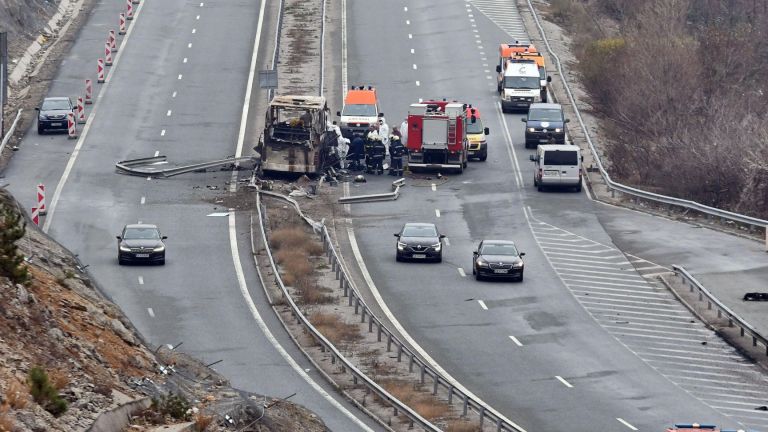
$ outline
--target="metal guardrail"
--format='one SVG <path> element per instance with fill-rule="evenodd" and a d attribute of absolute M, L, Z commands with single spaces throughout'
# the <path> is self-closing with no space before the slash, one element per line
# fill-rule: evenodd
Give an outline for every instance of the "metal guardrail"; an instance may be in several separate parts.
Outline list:
<path fill-rule="evenodd" d="M 347 299 L 347 305 L 354 308 L 354 314 L 360 315 L 361 323 L 368 323 L 368 333 L 376 333 L 377 341 L 381 342 L 386 339 L 387 352 L 396 351 L 396 362 L 408 361 L 408 372 L 418 371 L 420 384 L 431 384 L 433 396 L 442 390 L 446 396 L 449 404 L 453 404 L 457 399 L 462 407 L 462 415 L 466 416 L 470 410 L 476 413 L 480 418 L 480 424 L 481 430 L 486 421 L 495 426 L 497 432 L 521 432 L 522 430 L 488 408 L 482 403 L 455 387 L 438 372 L 420 358 L 390 330 L 383 323 L 366 303 L 356 289 L 347 271 L 342 264 L 326 226 L 310 219 L 303 215 L 297 202 L 290 198 L 280 194 L 264 191 L 259 193 L 279 198 L 291 203 L 297 210 L 300 216 L 317 231 L 322 234 L 324 248 L 327 256 L 331 263 L 331 268 L 339 282 L 339 288 Z M 294 315 L 298 311 L 294 307 Z"/>
<path fill-rule="evenodd" d="M 396 200 L 399 196 L 399 189 L 404 186 L 405 179 L 401 178 L 392 182 L 392 192 L 388 193 L 352 196 L 348 196 L 339 198 L 338 203 L 349 204 L 372 202 Z"/>
<path fill-rule="evenodd" d="M 159 169 L 151 166 L 161 164 L 167 162 L 167 157 L 163 155 L 158 156 L 118 161 L 115 165 L 117 170 L 128 175 L 143 176 L 160 176 L 166 178 L 189 172 L 212 167 L 231 164 L 253 160 L 255 156 L 249 156 L 235 157 L 212 161 L 193 164 L 170 168 Z"/>
<path fill-rule="evenodd" d="M 19 120 L 23 109 L 19 109 L 17 113 L 16 117 L 12 124 L 10 128 L 0 143 L 0 153 L 1 155 L 7 143 L 13 135 L 17 126 Z"/>
<path fill-rule="evenodd" d="M 581 115 L 572 92 L 566 79 L 559 57 L 552 49 L 531 0 L 526 0 L 540 34 L 550 55 L 554 58 L 564 87 L 575 112 L 580 126 L 583 131 L 599 170 L 604 179 L 609 191 L 615 190 L 638 198 L 693 210 L 712 216 L 721 218 L 747 225 L 761 227 L 766 229 L 766 238 L 768 243 L 768 220 L 761 219 L 711 207 L 694 201 L 657 194 L 629 186 L 613 181 L 604 166 Z"/>
<path fill-rule="evenodd" d="M 684 268 L 678 265 L 673 265 L 672 268 L 676 276 L 680 277 L 684 285 L 690 286 L 690 292 L 698 291 L 698 302 L 707 302 L 707 310 L 716 309 L 718 318 L 727 318 L 729 327 L 739 326 L 740 330 L 740 337 L 750 336 L 752 340 L 752 346 L 756 346 L 760 343 L 765 349 L 765 353 L 768 357 L 768 339 L 760 334 L 757 330 L 722 303 L 713 295 L 694 277 Z"/>
<path fill-rule="evenodd" d="M 286 301 L 291 307 L 294 318 L 306 328 L 312 334 L 314 339 L 326 350 L 330 352 L 332 364 L 340 362 L 344 371 L 348 371 L 353 377 L 353 381 L 356 385 L 359 379 L 369 389 L 379 397 L 393 407 L 395 416 L 401 414 L 407 417 L 415 424 L 427 431 L 440 432 L 441 430 L 388 392 L 377 384 L 353 364 L 320 332 L 314 327 L 292 298 L 279 275 L 279 271 L 268 244 L 264 218 L 261 205 L 261 191 L 257 191 L 256 200 L 260 231 L 267 255 L 277 283 Z M 298 207 L 296 201 L 275 193 L 269 193 L 268 195 L 282 198 Z M 304 219 L 314 227 L 316 224 L 301 213 L 297 208 Z M 327 232 L 323 224 L 323 231 Z"/>

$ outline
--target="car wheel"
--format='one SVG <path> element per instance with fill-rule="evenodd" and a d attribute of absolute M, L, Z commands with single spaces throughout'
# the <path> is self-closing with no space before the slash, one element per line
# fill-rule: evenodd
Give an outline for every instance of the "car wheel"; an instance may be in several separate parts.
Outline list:
<path fill-rule="evenodd" d="M 477 274 L 474 264 L 473 263 L 472 270 L 472 274 L 475 275 Z"/>
<path fill-rule="evenodd" d="M 41 125 L 38 125 L 37 130 L 37 131 L 39 135 L 43 135 L 45 130 L 44 129 Z"/>
<path fill-rule="evenodd" d="M 125 263 L 125 261 L 120 258 L 118 258 L 118 264 L 120 265 L 124 265 Z"/>
<path fill-rule="evenodd" d="M 524 277 L 522 272 L 519 277 L 517 279 L 518 282 L 522 282 Z"/>
<path fill-rule="evenodd" d="M 580 182 L 576 187 L 575 190 L 577 193 L 581 192 L 582 188 L 582 186 Z"/>
<path fill-rule="evenodd" d="M 435 260 L 436 263 L 441 263 L 442 261 L 442 254 L 440 254 L 440 256 L 439 254 Z"/>
<path fill-rule="evenodd" d="M 163 265 L 164 267 L 165 263 L 165 258 L 164 258 L 158 262 L 160 264 L 158 265 Z"/>
<path fill-rule="evenodd" d="M 401 262 L 403 261 L 400 255 L 398 254 L 396 254 L 396 262 Z"/>
<path fill-rule="evenodd" d="M 484 152 L 482 152 L 478 159 L 483 162 L 487 160 L 487 150 Z"/>
<path fill-rule="evenodd" d="M 538 184 L 537 187 L 537 189 L 539 192 L 543 192 L 544 188 L 542 185 Z"/>
<path fill-rule="evenodd" d="M 475 279 L 476 281 L 480 281 L 482 280 L 482 276 L 478 273 L 476 274 L 475 275 Z"/>

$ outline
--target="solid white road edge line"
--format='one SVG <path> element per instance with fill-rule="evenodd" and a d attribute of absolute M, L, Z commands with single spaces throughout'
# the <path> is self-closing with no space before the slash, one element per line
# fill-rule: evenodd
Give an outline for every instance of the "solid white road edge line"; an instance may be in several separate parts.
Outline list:
<path fill-rule="evenodd" d="M 569 388 L 573 388 L 573 384 L 572 386 L 570 383 L 560 376 L 555 376 L 555 378 L 561 382 L 564 385 Z"/>
<path fill-rule="evenodd" d="M 231 211 L 228 218 L 229 222 L 229 239 L 234 268 L 241 293 L 254 319 L 264 335 L 295 372 L 300 376 L 316 391 L 334 407 L 347 417 L 363 430 L 367 432 L 375 432 L 341 404 L 310 377 L 307 373 L 288 353 L 274 336 L 262 318 L 256 307 L 248 289 L 239 255 L 236 231 L 236 217 L 235 212 Z M 241 156 L 244 141 L 253 82 L 257 63 L 259 45 L 260 41 L 266 2 L 262 0 L 259 15 L 255 40 L 241 119 L 235 156 Z M 236 191 L 238 170 L 234 169 L 232 173 L 232 181 L 230 185 L 230 191 Z"/>
<path fill-rule="evenodd" d="M 127 43 L 132 33 L 135 26 L 131 25 L 128 29 L 120 44 L 119 50 L 113 61 L 113 66 L 109 68 L 105 82 L 101 86 L 90 114 L 87 119 L 86 123 L 70 156 L 64 171 L 57 185 L 48 207 L 47 214 L 42 229 L 43 233 L 48 233 L 60 196 L 87 136 L 91 126 L 95 120 L 97 111 L 100 106 L 100 102 L 110 83 L 111 79 L 122 56 L 125 51 L 124 47 Z M 134 16 L 134 24 L 143 9 L 144 1 L 138 6 Z"/>
<path fill-rule="evenodd" d="M 237 240 L 236 223 L 235 213 L 230 211 L 229 218 L 229 236 L 231 253 L 239 287 L 242 295 L 254 319 L 257 323 L 262 332 L 272 345 L 297 374 L 303 378 L 306 382 L 335 408 L 350 419 L 362 430 L 369 432 L 374 431 L 347 409 L 327 392 L 311 377 L 307 373 L 291 356 L 282 346 L 272 333 L 260 315 L 252 298 L 248 289 L 239 255 Z M 262 2 L 262 6 L 266 2 Z"/>
<path fill-rule="evenodd" d="M 421 357 L 426 362 L 438 373 L 455 387 L 470 397 L 478 401 L 487 410 L 511 425 L 520 430 L 520 432 L 526 432 L 526 430 L 503 415 L 474 394 L 454 378 L 433 359 L 410 335 L 400 323 L 384 301 L 371 276 L 364 261 L 356 239 L 350 217 L 347 220 L 347 233 L 354 256 L 363 277 L 370 290 L 372 295 L 384 314 L 402 337 Z M 347 186 L 348 182 L 343 184 Z"/>
<path fill-rule="evenodd" d="M 502 111 L 500 102 L 496 102 L 496 107 L 498 118 L 504 129 L 504 135 L 507 145 L 507 153 L 514 166 L 515 171 L 514 173 L 516 182 L 518 189 L 522 189 L 523 183 L 522 175 L 520 171 L 520 167 L 517 160 L 516 154 L 509 130 Z"/>

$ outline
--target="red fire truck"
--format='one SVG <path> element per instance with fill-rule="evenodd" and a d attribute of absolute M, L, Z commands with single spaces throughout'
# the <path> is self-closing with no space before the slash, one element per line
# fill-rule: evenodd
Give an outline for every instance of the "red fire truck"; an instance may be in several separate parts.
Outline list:
<path fill-rule="evenodd" d="M 467 164 L 468 150 L 468 140 L 466 134 L 466 115 L 467 105 L 454 101 L 445 101 L 430 100 L 410 105 L 408 116 L 408 125 L 406 146 L 408 150 L 407 160 L 409 169 L 417 168 L 436 169 L 451 169 L 462 173 Z"/>

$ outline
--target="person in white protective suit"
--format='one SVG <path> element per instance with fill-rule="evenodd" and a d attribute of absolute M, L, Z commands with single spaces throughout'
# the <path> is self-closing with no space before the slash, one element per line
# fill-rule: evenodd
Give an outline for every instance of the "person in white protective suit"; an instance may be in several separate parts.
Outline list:
<path fill-rule="evenodd" d="M 405 145 L 407 145 L 408 139 L 408 125 L 407 118 L 405 118 L 403 122 L 401 124 L 399 130 L 400 130 L 401 138 L 401 142 Z"/>
<path fill-rule="evenodd" d="M 386 155 L 389 155 L 389 143 L 390 130 L 389 126 L 386 122 L 385 118 L 383 116 L 379 118 L 379 122 L 378 133 L 382 140 L 386 149 Z"/>
<path fill-rule="evenodd" d="M 335 122 L 327 122 L 327 131 L 334 133 L 337 138 L 337 145 L 335 151 L 339 158 L 342 163 L 342 167 L 344 167 L 349 148 L 350 140 L 344 137 L 343 136 L 339 127 Z"/>

